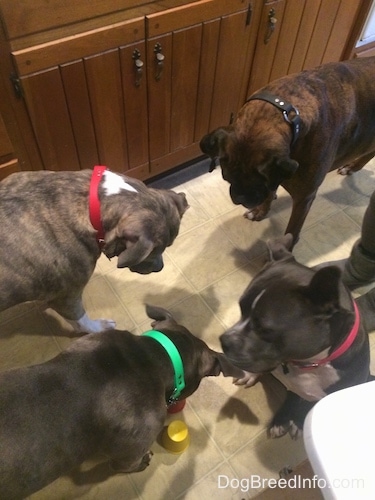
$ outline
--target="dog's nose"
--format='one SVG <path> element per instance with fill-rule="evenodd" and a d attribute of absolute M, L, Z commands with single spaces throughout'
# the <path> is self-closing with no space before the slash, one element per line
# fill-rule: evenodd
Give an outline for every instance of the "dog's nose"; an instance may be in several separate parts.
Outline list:
<path fill-rule="evenodd" d="M 225 353 L 232 350 L 236 350 L 240 348 L 242 344 L 242 342 L 239 333 L 235 330 L 230 330 L 220 336 L 220 341 L 222 348 L 224 352 Z"/>

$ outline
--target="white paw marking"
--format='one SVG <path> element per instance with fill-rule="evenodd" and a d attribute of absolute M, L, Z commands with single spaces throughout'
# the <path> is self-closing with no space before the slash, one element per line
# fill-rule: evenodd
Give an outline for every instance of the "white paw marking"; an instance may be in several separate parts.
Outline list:
<path fill-rule="evenodd" d="M 236 385 L 240 386 L 244 386 L 246 388 L 252 387 L 256 382 L 258 379 L 260 375 L 249 372 L 244 371 L 244 376 L 241 378 L 233 379 L 233 383 Z"/>
<path fill-rule="evenodd" d="M 270 438 L 278 438 L 283 436 L 289 433 L 290 437 L 294 440 L 295 440 L 299 439 L 302 435 L 303 433 L 301 429 L 293 422 L 295 421 L 290 420 L 288 425 L 281 425 L 277 426 L 277 425 L 270 427 L 268 431 L 268 434 Z"/>
<path fill-rule="evenodd" d="M 253 220 L 255 219 L 255 215 L 254 212 L 249 210 L 250 211 L 247 211 L 243 214 L 244 218 L 245 218 L 249 220 Z"/>
<path fill-rule="evenodd" d="M 85 314 L 78 320 L 67 320 L 72 326 L 76 332 L 81 333 L 98 333 L 115 328 L 116 324 L 115 321 L 111 320 L 100 319 L 96 320 L 92 320 Z"/>
<path fill-rule="evenodd" d="M 125 190 L 133 192 L 138 192 L 135 188 L 125 181 L 122 176 L 113 172 L 106 170 L 103 176 L 104 180 L 103 186 L 106 196 L 111 195 L 119 194 L 121 190 Z"/>

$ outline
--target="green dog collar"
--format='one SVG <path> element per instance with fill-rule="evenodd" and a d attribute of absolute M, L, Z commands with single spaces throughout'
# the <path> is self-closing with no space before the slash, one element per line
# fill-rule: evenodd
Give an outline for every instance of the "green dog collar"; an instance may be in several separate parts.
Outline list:
<path fill-rule="evenodd" d="M 159 331 L 154 330 L 150 330 L 143 333 L 142 336 L 146 336 L 151 338 L 159 342 L 161 346 L 165 349 L 171 360 L 174 370 L 174 379 L 175 387 L 173 392 L 169 399 L 170 404 L 178 398 L 185 387 L 184 373 L 184 369 L 182 359 L 178 350 L 175 345 L 166 335 Z"/>

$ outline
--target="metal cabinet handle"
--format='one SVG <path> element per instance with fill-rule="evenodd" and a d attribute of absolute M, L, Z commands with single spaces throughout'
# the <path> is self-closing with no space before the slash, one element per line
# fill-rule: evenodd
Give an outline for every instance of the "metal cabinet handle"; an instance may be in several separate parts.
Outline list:
<path fill-rule="evenodd" d="M 133 51 L 132 58 L 134 60 L 135 74 L 135 81 L 134 83 L 136 87 L 139 87 L 140 85 L 143 74 L 143 69 L 144 63 L 141 59 L 141 55 L 140 50 L 136 49 Z"/>
<path fill-rule="evenodd" d="M 277 20 L 276 16 L 275 18 L 276 13 L 275 9 L 271 8 L 268 14 L 267 30 L 265 35 L 264 42 L 266 44 L 268 43 L 276 27 Z"/>
<path fill-rule="evenodd" d="M 163 53 L 162 52 L 162 47 L 160 43 L 157 43 L 154 48 L 155 60 L 155 80 L 158 81 L 161 79 L 162 74 L 164 67 L 164 63 L 165 57 Z"/>

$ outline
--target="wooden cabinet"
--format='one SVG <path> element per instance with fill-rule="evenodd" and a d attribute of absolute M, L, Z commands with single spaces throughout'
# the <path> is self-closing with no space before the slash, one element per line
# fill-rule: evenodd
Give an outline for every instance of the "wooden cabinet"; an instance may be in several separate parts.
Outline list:
<path fill-rule="evenodd" d="M 204 1 L 147 17 L 147 40 L 150 173 L 155 174 L 200 155 L 199 142 L 203 135 L 215 127 L 229 123 L 244 101 L 256 37 L 261 1 L 241 1 L 222 2 L 217 1 L 211 3 Z"/>
<path fill-rule="evenodd" d="M 139 78 L 133 53 L 145 54 L 145 41 L 144 20 L 142 18 L 83 34 L 74 38 L 62 39 L 43 46 L 14 52 L 13 56 L 17 67 L 25 103 L 40 152 L 44 168 L 58 170 L 74 170 L 91 167 L 99 163 L 107 165 L 112 169 L 121 172 L 127 171 L 138 177 L 145 178 L 148 174 L 148 135 L 146 74 Z"/>
<path fill-rule="evenodd" d="M 248 90 L 249 95 L 276 78 L 333 61 L 338 61 L 345 58 L 348 42 L 357 17 L 360 13 L 362 8 L 366 8 L 367 0 L 276 0 L 265 2 L 263 7 L 258 38 Z"/>
<path fill-rule="evenodd" d="M 87 168 L 99 163 L 108 165 L 111 169 L 145 179 L 201 155 L 198 140 L 213 127 L 230 122 L 244 100 L 256 37 L 261 0 L 201 0 L 114 25 L 18 50 L 12 52 L 24 99 L 44 168 L 58 170 Z"/>
<path fill-rule="evenodd" d="M 105 0 L 98 2 L 67 0 L 26 0 L 16 3 L 12 0 L 0 0 L 0 85 L 0 93 L 7 96 L 0 108 L 7 130 L 12 129 L 12 137 L 21 169 L 36 169 L 77 170 L 104 163 L 110 168 L 142 179 L 146 179 L 200 156 L 199 141 L 208 131 L 231 122 L 248 95 L 275 78 L 329 61 L 344 59 L 353 30 L 370 0 L 144 0 Z M 15 86 L 16 94 L 10 82 L 10 75 Z"/>
<path fill-rule="evenodd" d="M 0 113 L 0 180 L 2 179 L 11 173 L 19 171 L 19 167 L 18 160 L 15 156 L 15 152 L 7 131 L 3 119 Z"/>

